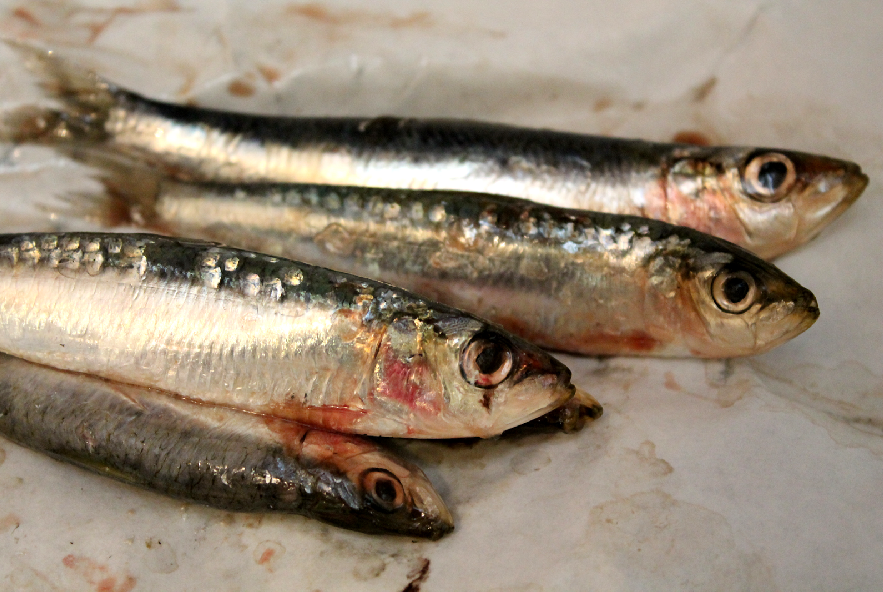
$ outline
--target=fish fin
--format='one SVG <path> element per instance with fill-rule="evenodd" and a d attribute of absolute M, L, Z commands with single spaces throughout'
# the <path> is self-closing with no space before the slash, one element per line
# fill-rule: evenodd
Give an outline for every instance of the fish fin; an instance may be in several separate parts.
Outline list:
<path fill-rule="evenodd" d="M 133 486 L 150 488 L 149 484 L 135 472 L 130 472 L 110 464 L 87 454 L 70 451 L 48 451 L 47 454 L 57 460 L 73 464 L 91 472 L 96 473 Z"/>
<path fill-rule="evenodd" d="M 163 176 L 157 171 L 104 149 L 79 143 L 74 143 L 56 147 L 62 154 L 94 169 L 91 176 L 103 186 L 104 190 L 72 192 L 56 199 L 62 203 L 61 207 L 54 205 L 50 208 L 43 208 L 47 213 L 68 219 L 85 221 L 109 228 L 136 227 L 160 234 L 170 234 L 158 220 L 155 207 Z"/>
<path fill-rule="evenodd" d="M 97 203 L 97 212 L 104 225 L 112 227 L 131 226 L 146 228 L 161 234 L 166 234 L 158 222 L 155 206 L 163 178 L 162 174 L 154 169 L 144 166 L 127 158 L 112 154 L 106 150 L 74 144 L 65 147 L 64 152 L 76 160 L 97 169 L 94 178 L 104 186 L 104 196 L 80 194 L 73 195 L 82 202 L 90 199 Z"/>
<path fill-rule="evenodd" d="M 91 71 L 60 58 L 51 51 L 7 39 L 5 43 L 22 56 L 28 69 L 39 77 L 41 87 L 48 96 L 61 102 L 61 109 L 28 106 L 13 110 L 3 116 L 2 131 L 5 139 L 13 141 L 60 142 L 74 140 L 99 141 L 106 139 L 105 124 L 112 107 L 118 104 L 118 88 Z"/>

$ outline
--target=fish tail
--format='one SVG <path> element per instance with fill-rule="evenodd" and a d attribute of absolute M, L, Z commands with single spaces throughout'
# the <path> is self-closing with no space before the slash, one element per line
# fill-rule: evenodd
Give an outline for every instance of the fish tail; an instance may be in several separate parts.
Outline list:
<path fill-rule="evenodd" d="M 8 141 L 49 143 L 73 141 L 101 141 L 107 138 L 105 124 L 112 108 L 117 105 L 119 92 L 116 87 L 93 72 L 58 57 L 54 52 L 13 41 L 7 40 L 7 44 L 22 56 L 28 69 L 38 76 L 41 87 L 47 95 L 61 103 L 59 108 L 27 106 L 12 110 L 3 115 L 1 129 L 3 138 Z"/>
<path fill-rule="evenodd" d="M 97 171 L 93 176 L 104 188 L 104 192 L 74 192 L 61 199 L 68 205 L 64 211 L 56 213 L 71 219 L 81 219 L 109 228 L 135 227 L 163 234 L 167 234 L 157 220 L 155 205 L 162 178 L 160 173 L 107 153 L 100 149 L 92 149 L 70 145 L 64 152 L 73 159 L 93 167 Z"/>

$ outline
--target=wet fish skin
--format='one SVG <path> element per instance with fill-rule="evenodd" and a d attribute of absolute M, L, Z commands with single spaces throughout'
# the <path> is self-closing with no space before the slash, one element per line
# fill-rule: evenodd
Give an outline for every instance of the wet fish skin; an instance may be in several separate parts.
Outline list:
<path fill-rule="evenodd" d="M 139 234 L 70 233 L 54 234 L 0 235 L 0 351 L 57 368 L 90 374 L 120 382 L 162 389 L 188 398 L 305 422 L 336 431 L 395 437 L 429 438 L 488 437 L 537 417 L 567 402 L 574 394 L 569 370 L 546 352 L 471 315 L 432 302 L 385 284 L 296 262 L 203 242 Z"/>
<path fill-rule="evenodd" d="M 388 533 L 436 539 L 453 530 L 453 520 L 444 503 L 420 469 L 363 438 L 324 431 L 283 420 L 233 411 L 222 407 L 197 404 L 164 393 L 49 368 L 0 354 L 0 434 L 19 444 L 107 476 L 166 495 L 228 511 L 293 513 L 319 519 L 346 528 L 373 533 Z"/>
<path fill-rule="evenodd" d="M 869 180 L 855 163 L 799 152 L 764 148 L 688 146 L 529 129 L 470 121 L 381 118 L 287 118 L 231 113 L 155 101 L 126 90 L 41 50 L 15 44 L 45 81 L 48 92 L 62 101 L 63 110 L 25 109 L 5 119 L 6 134 L 18 140 L 42 140 L 56 143 L 77 140 L 103 145 L 112 152 L 147 161 L 184 180 L 239 182 L 289 182 L 482 192 L 519 197 L 555 206 L 648 217 L 686 226 L 729 240 L 765 258 L 772 258 L 809 241 L 859 197 Z"/>
<path fill-rule="evenodd" d="M 494 195 L 291 184 L 180 183 L 163 179 L 146 170 L 137 175 L 129 168 L 104 178 L 111 194 L 125 205 L 104 206 L 105 210 L 137 209 L 140 222 L 165 232 L 192 235 L 313 262 L 360 275 L 381 279 L 494 321 L 514 333 L 550 349 L 592 355 L 640 355 L 724 358 L 762 353 L 798 335 L 812 325 L 819 313 L 814 295 L 784 273 L 737 246 L 693 230 L 643 218 L 561 209 Z M 721 309 L 713 293 L 716 279 L 736 272 L 747 273 L 756 286 L 750 308 L 736 312 Z"/>

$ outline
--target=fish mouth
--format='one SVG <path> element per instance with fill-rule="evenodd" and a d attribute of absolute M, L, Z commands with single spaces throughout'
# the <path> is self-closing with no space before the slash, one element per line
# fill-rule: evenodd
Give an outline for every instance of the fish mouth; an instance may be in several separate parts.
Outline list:
<path fill-rule="evenodd" d="M 453 531 L 455 527 L 453 516 L 441 496 L 430 487 L 419 484 L 412 489 L 411 493 L 413 508 L 410 513 L 407 526 L 402 530 L 402 534 L 437 540 Z"/>
<path fill-rule="evenodd" d="M 568 404 L 573 398 L 577 388 L 569 382 L 570 372 L 565 375 L 545 373 L 536 373 L 531 376 L 523 378 L 517 386 L 518 392 L 509 394 L 511 398 L 506 402 L 506 412 L 495 418 L 494 425 L 490 431 L 496 435 L 502 432 L 530 422 L 548 414 L 554 413 L 560 408 Z M 536 396 L 540 392 L 545 393 L 543 397 Z M 485 438 L 486 434 L 475 434 Z M 562 424 L 562 428 L 567 427 Z"/>
<path fill-rule="evenodd" d="M 603 416 L 603 407 L 595 398 L 577 387 L 574 397 L 561 406 L 533 420 L 515 428 L 518 431 L 521 427 L 526 430 L 551 431 L 560 431 L 566 433 L 574 433 L 581 430 L 587 422 L 593 421 Z"/>
<path fill-rule="evenodd" d="M 803 305 L 802 310 L 803 317 L 794 328 L 790 337 L 788 338 L 794 337 L 802 333 L 808 329 L 817 321 L 820 316 L 820 309 L 816 298 L 811 294 L 809 294 L 807 303 Z"/>
<path fill-rule="evenodd" d="M 753 353 L 759 354 L 770 350 L 798 336 L 807 330 L 816 322 L 820 315 L 820 309 L 814 295 L 808 290 L 804 290 L 795 300 L 794 310 L 785 317 L 791 322 L 785 323 L 787 328 L 776 331 L 767 339 L 759 339 L 760 345 Z"/>
<path fill-rule="evenodd" d="M 807 239 L 815 236 L 826 226 L 846 211 L 862 194 L 869 183 L 869 178 L 856 163 L 842 162 L 839 171 L 822 175 L 822 178 L 813 183 L 802 201 L 806 211 L 802 222 Z"/>

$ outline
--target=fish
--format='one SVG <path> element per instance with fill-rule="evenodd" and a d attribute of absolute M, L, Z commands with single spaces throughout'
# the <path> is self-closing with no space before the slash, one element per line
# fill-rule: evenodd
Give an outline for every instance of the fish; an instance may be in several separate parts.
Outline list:
<path fill-rule="evenodd" d="M 187 181 L 252 182 L 288 182 L 492 193 L 516 197 L 554 206 L 645 217 L 689 227 L 723 238 L 770 260 L 809 241 L 850 206 L 866 188 L 869 178 L 853 162 L 790 150 L 732 146 L 704 147 L 597 136 L 463 120 L 393 118 L 294 118 L 228 112 L 157 101 L 118 86 L 47 51 L 7 41 L 22 54 L 49 94 L 60 102 L 60 108 L 22 107 L 4 116 L 3 136 L 14 141 L 47 142 L 61 148 L 72 143 L 86 143 L 160 167 L 165 173 Z"/>
<path fill-rule="evenodd" d="M 422 471 L 367 438 L 325 431 L 273 417 L 250 414 L 219 406 L 193 403 L 155 390 L 110 382 L 96 377 L 58 370 L 0 353 L 0 434 L 23 446 L 123 482 L 186 501 L 234 512 L 275 512 L 299 514 L 353 530 L 437 539 L 452 531 L 455 523 L 446 505 Z"/>
<path fill-rule="evenodd" d="M 778 268 L 735 245 L 691 229 L 644 218 L 557 208 L 514 198 L 487 194 L 298 184 L 187 183 L 166 179 L 148 170 L 106 168 L 101 178 L 108 190 L 102 195 L 71 198 L 71 211 L 106 212 L 100 223 L 109 224 L 127 208 L 131 211 L 121 219 L 159 232 L 200 237 L 321 265 L 397 285 L 429 298 L 472 313 L 547 349 L 587 355 L 729 358 L 763 353 L 803 333 L 819 318 L 819 307 L 813 294 Z"/>
<path fill-rule="evenodd" d="M 411 438 L 491 437 L 562 406 L 575 394 L 569 369 L 547 352 L 479 318 L 417 296 L 389 285 L 299 262 L 198 240 L 176 239 L 147 234 L 77 233 L 0 234 L 0 351 L 36 363 L 138 386 L 155 388 L 190 399 L 295 420 L 331 430 L 366 435 Z"/>

